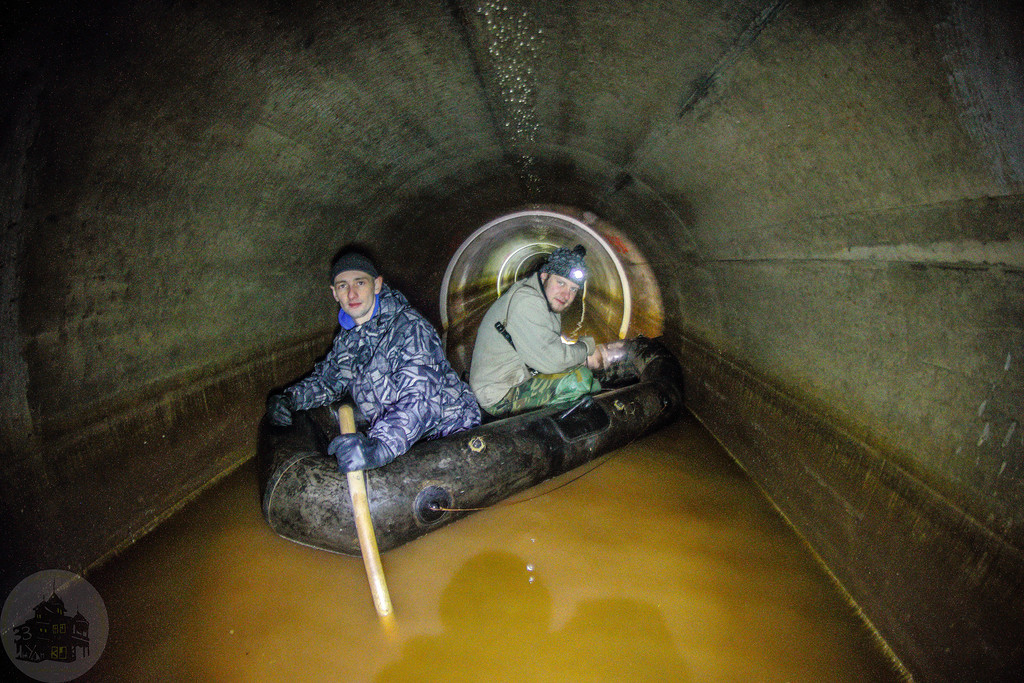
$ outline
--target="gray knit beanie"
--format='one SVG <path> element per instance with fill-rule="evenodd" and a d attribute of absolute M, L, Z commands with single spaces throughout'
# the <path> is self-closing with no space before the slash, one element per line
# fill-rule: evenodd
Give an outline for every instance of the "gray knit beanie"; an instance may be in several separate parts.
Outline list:
<path fill-rule="evenodd" d="M 540 270 L 541 273 L 547 272 L 563 277 L 582 287 L 587 277 L 587 270 L 585 260 L 586 249 L 578 244 L 571 250 L 566 247 L 559 247 L 552 252 Z"/>

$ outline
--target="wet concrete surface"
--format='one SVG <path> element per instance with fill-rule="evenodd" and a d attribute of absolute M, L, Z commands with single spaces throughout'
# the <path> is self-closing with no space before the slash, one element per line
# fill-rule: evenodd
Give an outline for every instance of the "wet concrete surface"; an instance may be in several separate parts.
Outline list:
<path fill-rule="evenodd" d="M 361 560 L 303 547 L 273 535 L 261 517 L 255 463 L 249 463 L 88 579 L 104 598 L 110 623 L 107 650 L 82 680 L 113 681 L 512 681 L 896 681 L 902 678 L 856 613 L 798 537 L 704 429 L 688 417 L 599 461 L 382 555 L 396 621 L 386 629 L 375 614 Z"/>

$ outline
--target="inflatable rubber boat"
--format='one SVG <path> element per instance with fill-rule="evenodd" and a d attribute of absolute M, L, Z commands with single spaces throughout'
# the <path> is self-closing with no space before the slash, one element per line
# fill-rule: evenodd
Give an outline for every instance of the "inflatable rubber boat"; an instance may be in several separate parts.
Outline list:
<path fill-rule="evenodd" d="M 472 430 L 415 444 L 408 452 L 383 467 L 364 471 L 370 512 L 380 552 L 396 547 L 556 476 L 566 473 L 673 420 L 683 407 L 682 374 L 678 362 L 660 341 L 640 337 L 623 341 L 614 361 L 596 374 L 605 390 L 572 404 L 535 410 L 484 424 Z M 264 419 L 260 427 L 259 450 L 262 509 L 269 526 L 280 536 L 303 545 L 355 556 L 361 555 L 346 475 L 338 471 L 335 459 L 327 454 L 327 444 L 340 432 L 336 407 L 325 407 L 295 413 L 290 427 L 274 427 Z"/>

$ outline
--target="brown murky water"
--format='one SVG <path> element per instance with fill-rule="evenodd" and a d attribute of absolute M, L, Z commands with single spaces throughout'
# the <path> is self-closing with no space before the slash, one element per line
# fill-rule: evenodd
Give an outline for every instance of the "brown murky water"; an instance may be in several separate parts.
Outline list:
<path fill-rule="evenodd" d="M 893 681 L 900 678 L 826 575 L 756 489 L 702 428 L 687 418 L 608 457 L 590 471 L 571 473 L 507 504 L 481 512 L 382 556 L 396 618 L 393 630 L 384 629 L 375 614 L 361 560 L 302 547 L 273 535 L 260 516 L 255 466 L 243 468 L 90 579 L 106 601 L 110 625 L 108 647 L 86 680 L 163 681 Z"/>

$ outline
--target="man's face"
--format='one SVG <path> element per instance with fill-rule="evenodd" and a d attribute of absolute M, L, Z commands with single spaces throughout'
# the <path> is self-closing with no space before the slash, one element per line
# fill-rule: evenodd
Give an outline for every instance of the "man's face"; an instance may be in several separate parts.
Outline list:
<path fill-rule="evenodd" d="M 351 316 L 357 325 L 361 325 L 370 319 L 373 312 L 375 297 L 381 290 L 383 280 L 381 276 L 374 278 L 367 273 L 361 271 L 349 270 L 337 274 L 331 287 L 332 293 L 344 312 Z"/>
<path fill-rule="evenodd" d="M 579 288 L 575 283 L 561 276 L 551 273 L 542 273 L 542 280 L 544 284 L 544 288 L 550 308 L 556 313 L 561 313 L 567 309 L 574 300 Z"/>

